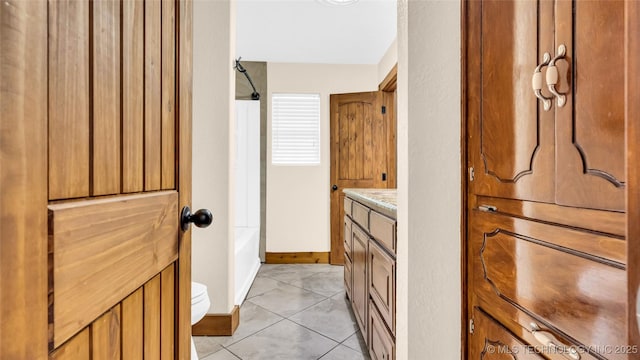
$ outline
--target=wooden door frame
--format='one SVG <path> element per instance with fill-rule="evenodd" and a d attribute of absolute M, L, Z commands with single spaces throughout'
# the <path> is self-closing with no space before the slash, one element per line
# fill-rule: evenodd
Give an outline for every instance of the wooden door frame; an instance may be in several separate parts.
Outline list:
<path fill-rule="evenodd" d="M 192 185 L 192 91 L 193 17 L 193 5 L 192 0 L 180 0 L 177 21 L 178 54 L 177 92 L 176 98 L 178 110 L 178 149 L 179 171 L 178 177 L 179 209 L 191 205 Z M 191 228 L 181 233 L 179 240 L 178 283 L 176 296 L 177 304 L 176 359 L 185 360 L 190 359 L 191 315 L 191 275 L 192 271 L 191 264 Z"/>
<path fill-rule="evenodd" d="M 461 360 L 468 359 L 468 304 L 469 300 L 467 290 L 467 250 L 468 226 L 467 228 L 469 202 L 468 197 L 468 169 L 469 167 L 467 154 L 468 150 L 467 108 L 468 104 L 467 89 L 467 58 L 469 31 L 469 27 L 467 23 L 469 11 L 468 6 L 468 1 L 462 1 L 461 17 L 460 21 L 461 27 L 461 81 L 460 85 L 461 91 L 461 106 L 460 110 L 461 116 L 461 132 L 460 136 L 461 152 L 461 177 L 460 189 L 461 193 L 460 216 L 460 244 L 462 251 L 460 252 L 461 282 L 461 347 L 460 352 L 461 356 Z"/>
<path fill-rule="evenodd" d="M 9 0 L 9 4 L 3 4 L 0 13 L 0 26 L 2 37 L 0 48 L 2 67 L 0 74 L 0 82 L 4 84 L 0 93 L 0 152 L 3 156 L 0 172 L 0 273 L 5 274 L 0 281 L 0 359 L 45 359 L 48 352 L 48 316 L 47 293 L 48 289 L 47 248 L 47 207 L 48 201 L 47 172 L 48 64 L 47 60 L 48 32 L 48 20 L 47 3 L 43 1 L 15 1 Z"/>

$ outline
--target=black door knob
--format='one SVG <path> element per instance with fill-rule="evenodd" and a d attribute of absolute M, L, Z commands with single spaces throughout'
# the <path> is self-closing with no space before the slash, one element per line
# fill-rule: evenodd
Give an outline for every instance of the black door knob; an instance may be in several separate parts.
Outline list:
<path fill-rule="evenodd" d="M 207 209 L 201 209 L 192 214 L 189 206 L 185 206 L 182 210 L 181 215 L 181 219 L 180 221 L 182 230 L 184 231 L 188 230 L 190 223 L 194 223 L 197 227 L 204 228 L 208 227 L 212 222 L 213 217 L 211 211 Z"/>
<path fill-rule="evenodd" d="M 335 191 L 339 188 L 338 187 L 335 183 L 332 187 L 332 190 Z"/>

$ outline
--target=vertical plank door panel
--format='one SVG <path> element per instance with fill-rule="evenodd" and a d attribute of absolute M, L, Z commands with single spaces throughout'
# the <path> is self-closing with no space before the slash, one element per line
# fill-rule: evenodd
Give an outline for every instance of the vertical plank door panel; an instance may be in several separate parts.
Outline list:
<path fill-rule="evenodd" d="M 117 360 L 121 358 L 121 344 L 120 340 L 121 336 L 121 322 L 120 305 L 117 305 L 93 322 L 91 326 L 92 360 Z"/>
<path fill-rule="evenodd" d="M 0 359 L 44 359 L 47 353 L 47 242 L 46 238 L 47 166 L 47 4 L 41 1 L 2 1 L 0 13 L 0 120 L 0 275 Z"/>
<path fill-rule="evenodd" d="M 160 352 L 161 348 L 160 341 L 160 324 L 161 277 L 160 273 L 144 285 L 144 359 L 160 359 Z"/>
<path fill-rule="evenodd" d="M 161 328 L 161 359 L 166 360 L 175 360 L 175 305 L 175 266 L 172 264 L 161 272 L 161 312 L 160 316 Z"/>
<path fill-rule="evenodd" d="M 145 190 L 159 190 L 161 186 L 161 92 L 161 33 L 162 29 L 161 24 L 161 2 L 153 0 L 145 1 L 145 39 L 144 43 L 145 49 L 145 103 L 144 138 L 145 150 L 144 154 L 145 162 Z"/>
<path fill-rule="evenodd" d="M 176 126 L 175 105 L 175 2 L 171 0 L 162 0 L 162 7 L 162 106 L 161 112 L 162 118 L 161 143 L 162 148 L 161 181 L 161 189 L 175 189 L 175 130 Z"/>
<path fill-rule="evenodd" d="M 123 0 L 122 29 L 122 55 L 123 69 L 122 79 L 123 83 L 122 90 L 123 111 L 122 128 L 122 192 L 126 193 L 142 191 L 144 182 L 144 87 L 144 2 L 136 0 Z"/>
<path fill-rule="evenodd" d="M 121 134 L 120 73 L 120 1 L 95 1 L 92 6 L 93 14 L 93 40 L 92 44 L 93 76 L 93 107 L 92 118 L 93 122 L 92 133 L 92 169 L 93 173 L 91 178 L 93 182 L 92 195 L 104 195 L 120 193 L 121 168 L 120 139 Z"/>
<path fill-rule="evenodd" d="M 143 287 L 131 294 L 122 303 L 122 318 L 121 322 L 122 330 L 122 360 L 143 360 L 143 348 L 144 340 L 143 336 L 144 330 L 143 291 Z"/>
<path fill-rule="evenodd" d="M 86 328 L 67 342 L 50 354 L 49 359 L 52 360 L 91 360 L 90 347 L 90 343 L 89 328 Z"/>
<path fill-rule="evenodd" d="M 89 26 L 89 3 L 84 1 L 61 0 L 49 2 L 49 151 L 49 200 L 89 196 Z"/>

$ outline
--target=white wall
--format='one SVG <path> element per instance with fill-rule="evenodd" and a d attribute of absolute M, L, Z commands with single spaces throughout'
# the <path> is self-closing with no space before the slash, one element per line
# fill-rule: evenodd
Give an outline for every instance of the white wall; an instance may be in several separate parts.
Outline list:
<path fill-rule="evenodd" d="M 233 162 L 235 149 L 234 137 L 235 125 L 235 75 L 232 67 L 235 54 L 235 1 L 225 0 L 210 1 L 204 0 L 195 0 L 193 6 L 193 168 L 192 209 L 207 208 L 211 210 L 214 216 L 212 225 L 207 229 L 192 228 L 192 276 L 193 280 L 207 285 L 211 304 L 209 313 L 229 313 L 234 305 L 234 227 L 235 223 Z"/>
<path fill-rule="evenodd" d="M 267 142 L 267 167 L 266 252 L 330 252 L 330 183 L 329 94 L 371 91 L 378 90 L 377 65 L 344 65 L 268 63 L 268 89 L 269 95 L 265 100 L 269 103 Z M 275 166 L 271 164 L 271 93 L 317 93 L 321 94 L 321 163 L 317 166 Z"/>
<path fill-rule="evenodd" d="M 460 77 L 461 43 L 460 24 L 461 10 L 459 1 L 432 1 L 398 0 L 398 199 L 397 310 L 397 359 L 429 359 L 456 360 L 461 358 L 461 271 L 460 218 L 461 204 L 460 183 L 461 179 L 460 108 L 461 100 Z"/>
<path fill-rule="evenodd" d="M 385 78 L 393 67 L 397 63 L 398 59 L 398 50 L 397 43 L 398 39 L 396 37 L 381 59 L 378 64 L 378 83 L 381 83 Z"/>

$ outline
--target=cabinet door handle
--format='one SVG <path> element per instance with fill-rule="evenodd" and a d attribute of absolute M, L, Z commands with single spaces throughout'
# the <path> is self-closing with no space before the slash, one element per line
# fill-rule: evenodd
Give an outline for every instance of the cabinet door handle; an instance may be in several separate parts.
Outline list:
<path fill-rule="evenodd" d="M 532 78 L 532 85 L 535 95 L 538 99 L 542 101 L 543 105 L 545 111 L 548 111 L 551 107 L 551 99 L 553 98 L 548 98 L 543 95 L 541 91 L 543 87 L 542 84 L 542 76 L 541 69 L 549 64 L 551 57 L 549 53 L 545 52 L 543 56 L 543 62 L 538 65 L 535 69 Z"/>
<path fill-rule="evenodd" d="M 566 53 L 566 45 L 562 44 L 558 46 L 557 54 L 549 63 L 546 75 L 546 80 L 548 89 L 552 94 L 556 96 L 557 102 L 558 107 L 563 107 L 566 103 L 566 97 L 564 94 L 560 94 L 556 89 L 555 86 L 558 82 L 558 71 L 555 65 L 556 61 L 565 57 Z"/>
<path fill-rule="evenodd" d="M 561 353 L 567 357 L 574 360 L 580 360 L 581 356 L 573 346 L 568 348 L 564 345 L 557 345 L 561 344 L 553 335 L 545 331 L 542 331 L 537 324 L 531 322 L 531 332 L 534 336 L 543 346 L 547 347 L 552 350 L 561 349 Z"/>

